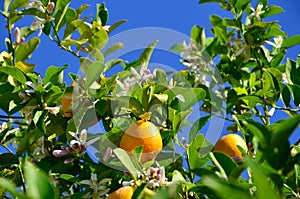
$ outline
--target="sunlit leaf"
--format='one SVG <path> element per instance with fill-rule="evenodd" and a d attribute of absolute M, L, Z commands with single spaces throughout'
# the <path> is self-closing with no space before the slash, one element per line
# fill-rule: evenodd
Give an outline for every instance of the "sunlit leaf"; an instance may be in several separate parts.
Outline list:
<path fill-rule="evenodd" d="M 16 67 L 8 66 L 4 67 L 0 67 L 0 72 L 4 73 L 13 77 L 14 79 L 23 84 L 25 84 L 26 80 L 26 78 L 24 74 L 21 70 Z"/>
<path fill-rule="evenodd" d="M 195 139 L 191 140 L 190 139 L 190 144 L 187 150 L 188 159 L 190 168 L 192 169 L 196 169 L 201 167 L 204 164 L 209 161 L 209 157 L 208 155 L 211 150 L 212 150 L 213 146 L 208 140 L 206 140 L 203 134 L 198 134 Z"/>
<path fill-rule="evenodd" d="M 140 59 L 141 64 L 143 64 L 147 66 L 148 66 L 149 62 L 155 47 L 157 45 L 158 41 L 157 40 L 148 45 L 146 49 L 143 52 L 139 59 Z"/>
<path fill-rule="evenodd" d="M 38 46 L 40 43 L 40 39 L 38 37 L 34 37 L 27 42 L 20 44 L 16 49 L 15 54 L 15 58 L 17 62 L 19 61 L 23 61 L 29 58 L 30 58 L 31 55 Z"/>
<path fill-rule="evenodd" d="M 98 61 L 99 62 L 95 62 L 89 66 L 89 68 L 86 73 L 86 87 L 89 88 L 91 84 L 95 81 L 100 79 L 100 75 L 103 71 L 105 67 L 103 63 Z"/>
<path fill-rule="evenodd" d="M 4 188 L 9 192 L 16 198 L 23 199 L 27 199 L 27 198 L 23 193 L 22 195 L 19 191 L 18 192 L 16 188 L 17 188 L 15 184 L 10 180 L 4 178 L 0 178 L 0 187 L 3 187 Z"/>
<path fill-rule="evenodd" d="M 138 171 L 135 167 L 126 151 L 120 148 L 117 148 L 112 151 L 115 153 L 115 154 L 119 159 L 122 163 L 128 170 L 134 179 L 136 179 L 136 176 Z"/>
<path fill-rule="evenodd" d="M 103 53 L 104 57 L 108 56 L 110 54 L 119 50 L 124 47 L 123 43 L 119 42 L 114 44 L 113 45 L 106 49 L 107 50 Z"/>
<path fill-rule="evenodd" d="M 209 116 L 205 116 L 200 118 L 196 121 L 195 121 L 190 130 L 189 135 L 189 141 L 192 142 L 190 141 L 194 140 L 198 133 L 206 123 L 210 120 L 211 116 L 212 115 L 207 115 Z"/>
<path fill-rule="evenodd" d="M 48 175 L 39 169 L 31 163 L 27 161 L 25 164 L 25 179 L 28 184 L 28 196 L 32 198 L 58 198 L 55 192 L 54 188 L 51 184 L 48 178 Z"/>
<path fill-rule="evenodd" d="M 108 32 L 110 33 L 114 30 L 119 26 L 122 25 L 122 24 L 127 22 L 127 20 L 121 20 L 115 23 L 110 26 Z"/>
<path fill-rule="evenodd" d="M 300 44 L 300 35 L 294 35 L 292 36 L 287 38 L 283 40 L 281 47 L 284 48 L 289 48 L 294 46 Z"/>
<path fill-rule="evenodd" d="M 44 83 L 46 83 L 50 82 L 54 84 L 54 85 L 58 83 L 62 83 L 63 79 L 63 72 L 68 66 L 59 67 L 53 66 L 49 66 L 45 74 L 44 81 Z"/>
<path fill-rule="evenodd" d="M 23 7 L 27 5 L 28 5 L 29 1 L 30 0 L 14 0 L 10 5 L 10 12 L 12 12 L 21 7 Z"/>

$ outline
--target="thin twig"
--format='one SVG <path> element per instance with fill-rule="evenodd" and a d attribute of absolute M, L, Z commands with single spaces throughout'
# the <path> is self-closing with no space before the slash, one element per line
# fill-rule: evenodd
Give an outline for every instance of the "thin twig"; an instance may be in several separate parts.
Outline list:
<path fill-rule="evenodd" d="M 25 117 L 21 116 L 12 116 L 0 115 L 0 118 L 15 119 L 22 119 Z"/>

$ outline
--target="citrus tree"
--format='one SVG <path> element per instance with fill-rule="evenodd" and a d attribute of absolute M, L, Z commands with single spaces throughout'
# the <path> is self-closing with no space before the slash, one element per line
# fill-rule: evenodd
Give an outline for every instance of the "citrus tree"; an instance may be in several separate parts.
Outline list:
<path fill-rule="evenodd" d="M 181 55 L 180 61 L 185 70 L 167 71 L 157 67 L 150 71 L 149 65 L 151 56 L 158 42 L 154 41 L 146 46 L 140 56 L 133 60 L 119 58 L 109 59 L 109 55 L 123 48 L 123 43 L 107 44 L 111 33 L 126 20 L 108 24 L 108 11 L 104 3 L 98 4 L 94 15 L 86 15 L 85 10 L 90 6 L 85 4 L 75 8 L 70 6 L 71 0 L 4 0 L 0 13 L 6 22 L 6 29 L 2 28 L 2 32 L 6 32 L 6 50 L 0 53 L 0 94 L 1 122 L 0 135 L 0 198 L 230 198 L 299 198 L 300 162 L 300 149 L 297 141 L 290 143 L 290 137 L 299 124 L 300 58 L 293 60 L 285 57 L 287 49 L 300 43 L 300 35 L 288 36 L 281 28 L 277 21 L 269 21 L 268 17 L 284 12 L 281 7 L 269 5 L 267 0 L 259 0 L 255 4 L 249 0 L 200 0 L 199 4 L 217 2 L 226 11 L 231 13 L 231 18 L 224 18 L 214 14 L 210 15 L 212 37 L 206 37 L 204 28 L 197 26 L 192 27 L 189 41 L 173 45 L 170 50 Z M 47 38 L 57 44 L 58 48 L 77 58 L 80 65 L 80 72 L 63 73 L 69 66 L 49 66 L 44 74 L 39 74 L 35 69 L 36 65 L 30 62 L 31 54 L 37 53 L 41 38 Z M 206 125 L 217 126 L 217 121 L 226 120 L 228 134 L 219 139 L 215 146 L 209 141 Z M 272 118 L 274 112 L 286 112 L 289 117 L 278 120 Z M 27 16 L 32 16 L 31 26 L 18 26 L 22 20 L 28 20 Z M 102 132 L 92 133 L 93 126 L 102 126 Z M 221 136 L 217 131 L 214 138 Z M 187 131 L 187 138 L 181 135 Z M 66 84 L 67 79 L 73 83 Z"/>

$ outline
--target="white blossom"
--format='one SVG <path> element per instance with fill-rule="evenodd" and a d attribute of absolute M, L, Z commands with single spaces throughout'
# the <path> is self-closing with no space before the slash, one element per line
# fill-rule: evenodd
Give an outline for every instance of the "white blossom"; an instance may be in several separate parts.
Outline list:
<path fill-rule="evenodd" d="M 93 198 L 91 199 L 105 198 L 106 194 L 108 193 L 110 189 L 108 188 L 107 187 L 109 183 L 110 183 L 112 179 L 108 178 L 105 178 L 101 180 L 98 182 L 96 174 L 92 174 L 90 179 L 88 180 L 83 180 L 79 182 L 80 184 L 84 185 L 88 185 L 91 190 L 93 190 L 94 191 L 90 192 L 83 196 L 83 198 Z"/>
<path fill-rule="evenodd" d="M 264 13 L 265 13 L 265 11 L 261 9 L 263 9 L 263 4 L 261 3 L 259 3 L 256 8 L 255 10 L 253 7 L 250 8 L 252 12 L 249 16 L 249 18 L 256 17 L 258 21 L 261 21 L 261 19 L 260 15 Z"/>
<path fill-rule="evenodd" d="M 279 49 L 281 46 L 283 42 L 283 37 L 281 36 L 277 37 L 276 37 L 272 40 L 275 42 L 267 41 L 266 42 L 266 43 L 276 48 L 277 49 Z"/>

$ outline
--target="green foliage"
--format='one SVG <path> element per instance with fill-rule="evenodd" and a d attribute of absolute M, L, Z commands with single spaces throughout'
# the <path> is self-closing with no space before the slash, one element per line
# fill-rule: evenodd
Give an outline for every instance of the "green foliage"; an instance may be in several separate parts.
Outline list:
<path fill-rule="evenodd" d="M 255 6 L 251 0 L 200 0 L 199 4 L 217 2 L 225 11 L 232 13 L 227 18 L 214 14 L 210 15 L 212 37 L 208 37 L 204 28 L 195 24 L 190 30 L 190 43 L 174 44 L 171 50 L 182 55 L 181 63 L 186 69 L 176 72 L 171 72 L 160 69 L 149 70 L 148 66 L 158 41 L 151 42 L 136 60 L 109 59 L 109 55 L 124 47 L 120 42 L 107 46 L 110 33 L 127 20 L 122 20 L 112 23 L 108 20 L 109 13 L 104 2 L 96 5 L 95 15 L 84 15 L 89 5 L 83 4 L 77 8 L 72 8 L 71 0 L 37 1 L 38 6 L 27 0 L 4 0 L 1 16 L 6 19 L 7 25 L 5 42 L 7 50 L 0 53 L 0 107 L 4 115 L 0 115 L 0 147 L 5 151 L 0 153 L 0 197 L 31 198 L 104 198 L 123 185 L 135 186 L 134 198 L 294 198 L 299 197 L 300 167 L 300 153 L 299 142 L 290 143 L 290 138 L 299 125 L 300 83 L 299 74 L 300 58 L 285 60 L 286 50 L 300 43 L 299 35 L 288 36 L 276 21 L 270 21 L 268 17 L 283 13 L 282 8 L 261 0 Z M 144 163 L 140 162 L 145 146 L 139 146 L 130 153 L 118 147 L 123 134 L 129 126 L 150 112 L 149 120 L 159 129 L 164 147 L 154 159 Z M 68 66 L 49 66 L 44 75 L 34 71 L 35 64 L 29 62 L 32 54 L 38 52 L 41 39 L 51 39 L 58 47 L 78 59 L 83 75 L 68 73 L 73 85 L 67 86 L 64 72 Z M 242 133 L 249 150 L 238 148 L 245 156 L 240 159 L 215 151 L 212 143 L 204 136 L 207 125 L 212 125 L 215 118 L 224 119 L 229 123 L 228 131 Z M 27 15 L 32 16 L 37 27 L 15 27 Z M 90 127 L 99 123 L 103 128 L 102 133 L 90 134 Z M 289 116 L 277 121 L 274 112 L 285 111 Z M 91 157 L 89 146 L 96 148 L 97 162 Z M 121 71 L 109 76 L 112 68 L 119 65 L 123 67 Z M 189 118 L 194 117 L 193 111 L 199 111 L 201 118 L 194 118 L 192 125 Z M 182 137 L 181 132 L 189 132 L 187 137 Z M 179 148 L 184 152 L 176 154 Z"/>

